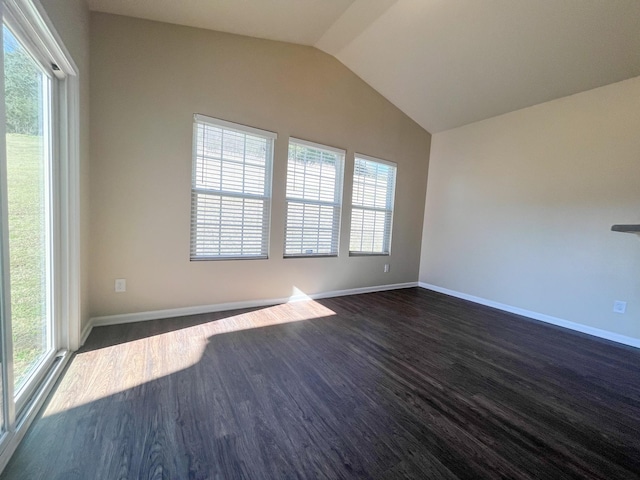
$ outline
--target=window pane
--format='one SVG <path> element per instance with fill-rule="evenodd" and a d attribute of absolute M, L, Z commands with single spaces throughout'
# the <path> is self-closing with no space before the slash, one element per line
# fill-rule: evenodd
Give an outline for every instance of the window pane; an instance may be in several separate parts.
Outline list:
<path fill-rule="evenodd" d="M 390 220 L 390 213 L 383 211 L 378 211 L 359 209 L 354 207 L 352 214 L 351 234 L 350 243 L 350 252 L 382 253 L 386 253 L 386 232 L 388 231 L 387 224 Z"/>
<path fill-rule="evenodd" d="M 339 207 L 324 205 L 308 204 L 290 201 L 287 206 L 287 236 L 285 248 L 285 255 L 331 255 L 337 252 L 336 233 L 339 229 L 339 220 L 340 216 Z"/>
<path fill-rule="evenodd" d="M 204 257 L 219 257 L 262 256 L 266 250 L 266 239 L 263 234 L 266 227 L 264 223 L 264 213 L 268 208 L 266 200 L 245 198 L 227 197 L 211 194 L 200 194 L 194 193 L 194 209 L 195 235 L 193 236 L 192 255 Z"/>
<path fill-rule="evenodd" d="M 287 182 L 287 197 L 305 200 L 317 200 L 335 203 L 337 194 L 338 169 L 341 165 L 339 154 L 292 143 L 289 147 Z"/>
<path fill-rule="evenodd" d="M 191 259 L 250 257 L 266 257 L 268 253 L 271 160 L 273 152 L 273 139 L 238 130 L 243 126 L 238 125 L 238 129 L 226 128 L 229 123 L 210 119 L 212 123 L 195 120 L 195 135 L 191 227 Z"/>
<path fill-rule="evenodd" d="M 287 172 L 287 217 L 285 237 L 285 256 L 317 255 L 336 255 L 338 251 L 344 154 L 317 146 L 310 145 L 290 139 Z"/>
<path fill-rule="evenodd" d="M 352 203 L 353 207 L 352 214 L 350 240 L 350 253 L 371 253 L 388 254 L 390 250 L 393 204 L 395 187 L 396 167 L 391 164 L 355 157 Z"/>
<path fill-rule="evenodd" d="M 4 26 L 5 91 L 7 137 L 7 176 L 11 304 L 15 390 L 19 390 L 52 347 L 51 337 L 52 325 L 50 302 L 51 277 L 50 266 L 50 204 L 49 200 L 50 154 L 48 129 L 49 119 L 49 79 L 11 32 Z"/>

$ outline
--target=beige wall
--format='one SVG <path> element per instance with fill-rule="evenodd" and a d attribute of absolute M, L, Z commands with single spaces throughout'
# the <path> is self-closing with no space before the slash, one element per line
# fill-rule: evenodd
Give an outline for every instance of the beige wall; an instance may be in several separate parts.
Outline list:
<path fill-rule="evenodd" d="M 89 319 L 89 200 L 89 70 L 90 66 L 89 59 L 89 11 L 84 0 L 39 0 L 76 64 L 79 70 L 80 98 L 80 158 L 81 222 L 80 226 L 81 236 L 81 309 L 82 327 L 86 325 Z"/>
<path fill-rule="evenodd" d="M 640 238 L 634 235 L 610 232 L 611 225 L 618 223 L 640 223 L 640 81 L 639 77 L 434 135 L 430 162 L 420 274 L 420 281 L 482 298 L 633 337 L 640 338 Z M 627 313 L 622 315 L 611 313 L 615 299 L 628 301 Z"/>
<path fill-rule="evenodd" d="M 92 14 L 91 33 L 91 240 L 91 314 L 97 316 L 238 301 L 288 297 L 295 287 L 306 293 L 416 281 L 418 277 L 421 236 L 430 141 L 431 136 L 332 57 L 313 48 L 104 14 Z M 274 168 L 270 260 L 189 262 L 189 250 L 192 119 L 194 112 L 277 132 Z M 347 149 L 340 257 L 282 260 L 284 226 L 287 143 L 289 135 Z M 398 183 L 391 258 L 348 257 L 348 231 L 354 151 L 398 162 Z M 127 279 L 127 293 L 114 294 L 115 278 Z M 391 273 L 383 273 L 383 264 L 391 263 Z"/>

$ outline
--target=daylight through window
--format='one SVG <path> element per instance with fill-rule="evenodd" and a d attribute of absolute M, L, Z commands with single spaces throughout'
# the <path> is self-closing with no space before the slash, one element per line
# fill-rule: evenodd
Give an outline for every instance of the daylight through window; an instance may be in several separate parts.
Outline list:
<path fill-rule="evenodd" d="M 268 252 L 273 146 L 277 134 L 200 115 L 194 117 L 194 137 L 191 226 L 191 260 L 203 260 L 245 258 L 268 258 Z"/>
<path fill-rule="evenodd" d="M 287 201 L 287 209 L 284 257 L 307 256 L 336 256 L 338 252 L 344 161 L 345 151 L 292 138 L 289 143 L 286 195 Z"/>
<path fill-rule="evenodd" d="M 354 170 L 350 243 L 350 254 L 354 255 L 363 254 L 389 254 L 390 250 L 396 173 L 396 164 L 356 154 Z"/>

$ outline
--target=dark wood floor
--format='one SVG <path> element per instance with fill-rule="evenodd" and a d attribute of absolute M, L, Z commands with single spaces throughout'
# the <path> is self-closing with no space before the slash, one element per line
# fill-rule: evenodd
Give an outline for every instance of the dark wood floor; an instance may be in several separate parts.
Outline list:
<path fill-rule="evenodd" d="M 5 471 L 2 479 L 219 479 L 456 478 L 568 478 L 625 479 L 640 478 L 640 352 L 421 289 L 410 289 L 270 307 L 94 329 L 85 347 L 78 352 L 40 419 L 36 421 Z"/>

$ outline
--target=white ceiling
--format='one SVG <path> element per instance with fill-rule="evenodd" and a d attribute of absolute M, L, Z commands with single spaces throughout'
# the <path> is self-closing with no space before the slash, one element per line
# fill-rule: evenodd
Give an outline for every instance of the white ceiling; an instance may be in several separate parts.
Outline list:
<path fill-rule="evenodd" d="M 427 130 L 434 133 L 625 79 L 640 75 L 640 0 L 214 0 L 88 0 L 91 9 L 101 11 L 315 46 L 333 55 Z"/>
<path fill-rule="evenodd" d="M 90 9 L 98 11 L 220 31 L 256 37 L 308 45 L 313 45 L 355 0 L 87 0 Z"/>

